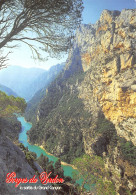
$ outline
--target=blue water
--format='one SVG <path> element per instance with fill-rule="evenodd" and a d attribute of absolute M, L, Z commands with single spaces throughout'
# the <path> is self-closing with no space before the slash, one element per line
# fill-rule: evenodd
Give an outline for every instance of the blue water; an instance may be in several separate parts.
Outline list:
<path fill-rule="evenodd" d="M 24 117 L 20 116 L 19 118 L 16 114 L 18 121 L 22 122 L 21 123 L 22 127 L 22 129 L 19 135 L 19 142 L 23 144 L 26 147 L 28 147 L 28 150 L 32 152 L 35 152 L 38 158 L 41 154 L 42 154 L 48 157 L 49 161 L 53 161 L 54 163 L 56 162 L 58 158 L 52 155 L 47 154 L 45 150 L 44 150 L 38 146 L 29 144 L 27 138 L 27 131 L 31 130 L 32 124 L 26 121 Z M 78 172 L 75 168 L 74 170 L 70 165 L 62 165 L 62 167 L 64 171 L 64 176 L 71 176 L 69 177 L 73 178 L 74 173 L 78 174 Z M 82 177 L 81 179 L 75 181 L 79 184 L 80 185 L 81 185 L 83 181 Z M 86 190 L 89 190 L 90 189 L 88 185 L 86 185 L 84 186 Z"/>
<path fill-rule="evenodd" d="M 38 146 L 29 144 L 27 138 L 27 131 L 29 131 L 31 129 L 32 125 L 32 124 L 26 121 L 25 121 L 24 117 L 17 117 L 18 121 L 20 121 L 22 125 L 22 130 L 20 134 L 19 135 L 19 142 L 23 144 L 26 147 L 28 147 L 29 151 L 37 153 L 36 154 L 38 158 L 41 154 L 42 154 L 48 157 L 49 158 L 49 162 L 50 161 L 56 162 L 58 158 L 52 155 L 47 154 L 45 151 L 45 150 L 42 149 Z M 72 176 L 74 171 L 75 172 L 77 173 L 77 170 L 73 169 L 71 166 L 63 165 L 62 165 L 64 171 L 64 175 L 67 176 L 73 177 Z M 81 179 L 80 181 L 77 181 L 77 183 L 81 183 Z"/>

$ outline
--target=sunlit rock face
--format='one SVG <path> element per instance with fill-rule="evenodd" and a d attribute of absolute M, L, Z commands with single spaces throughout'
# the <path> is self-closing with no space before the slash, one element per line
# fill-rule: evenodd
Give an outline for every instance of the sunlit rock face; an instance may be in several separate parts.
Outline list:
<path fill-rule="evenodd" d="M 99 119 L 99 113 L 103 112 L 104 116 L 115 125 L 116 132 L 119 137 L 125 138 L 126 141 L 131 141 L 136 147 L 136 9 L 133 10 L 113 11 L 104 10 L 96 24 L 91 25 L 82 25 L 77 32 L 74 44 L 79 48 L 83 70 L 86 74 L 84 80 L 78 88 L 79 90 L 79 97 L 83 100 L 86 110 L 90 112 L 92 116 L 90 126 L 85 132 L 83 129 L 83 136 L 85 151 L 86 153 L 91 155 L 97 151 L 103 153 L 103 156 L 107 150 L 108 154 L 105 158 L 105 165 L 110 171 L 117 190 L 117 194 L 123 194 L 124 187 L 133 192 L 136 188 L 136 179 L 135 166 L 123 159 L 119 149 L 120 145 L 118 141 L 116 147 L 111 146 L 101 133 L 96 133 L 97 129 L 97 123 Z"/>
<path fill-rule="evenodd" d="M 134 191 L 136 188 L 136 179 L 135 165 L 123 158 L 120 147 L 120 139 L 125 139 L 126 142 L 130 141 L 136 146 L 136 78 L 136 10 L 124 10 L 121 12 L 104 10 L 96 24 L 83 25 L 77 30 L 73 45 L 69 53 L 69 54 L 64 71 L 48 89 L 46 96 L 39 107 L 37 126 L 30 131 L 30 141 L 34 143 L 40 144 L 44 143 L 45 148 L 50 152 L 61 157 L 69 151 L 69 159 L 67 154 L 65 160 L 71 160 L 72 152 L 71 148 L 81 149 L 90 155 L 97 155 L 103 157 L 105 163 L 105 167 L 110 171 L 111 177 L 115 184 L 117 193 L 118 194 L 125 195 L 124 190 L 129 190 Z M 69 83 L 70 76 L 75 79 Z M 57 142 L 52 145 L 51 138 Z M 84 71 L 82 80 L 80 73 Z M 80 148 L 79 139 L 82 144 Z M 103 130 L 101 125 L 105 125 Z M 77 104 L 76 100 L 81 101 Z M 75 158 L 76 151 L 74 154 L 73 158 Z M 98 130 L 102 128 L 102 132 Z M 35 138 L 32 137 L 36 134 Z M 69 114 L 72 109 L 73 111 Z"/>
<path fill-rule="evenodd" d="M 127 140 L 131 140 L 135 146 L 136 144 L 136 78 L 136 9 L 133 10 L 113 11 L 104 10 L 102 13 L 100 18 L 95 25 L 82 25 L 78 31 L 75 41 L 75 45 L 77 45 L 80 51 L 81 60 L 83 69 L 87 74 L 83 83 L 79 88 L 80 92 L 80 96 L 84 101 L 84 103 L 89 110 L 95 113 L 95 118 L 100 108 L 104 113 L 105 117 L 115 124 L 118 135 L 123 137 Z"/>

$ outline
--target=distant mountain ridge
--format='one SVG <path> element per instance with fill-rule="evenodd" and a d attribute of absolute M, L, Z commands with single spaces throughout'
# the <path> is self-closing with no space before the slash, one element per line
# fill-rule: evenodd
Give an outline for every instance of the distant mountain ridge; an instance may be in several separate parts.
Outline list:
<path fill-rule="evenodd" d="M 45 87 L 50 81 L 50 79 L 52 79 L 61 71 L 65 64 L 63 62 L 62 64 L 58 64 L 53 66 L 48 70 L 47 70 L 38 76 L 35 80 L 30 86 L 30 88 L 35 89 L 35 93 L 36 92 Z"/>
<path fill-rule="evenodd" d="M 25 117 L 27 120 L 33 122 L 34 124 L 37 119 L 37 112 L 39 105 L 41 101 L 44 97 L 46 94 L 46 90 L 50 84 L 58 75 L 62 70 L 63 69 L 65 64 L 63 63 L 61 64 L 57 64 L 57 65 L 50 68 L 49 71 L 46 72 L 41 75 L 41 76 L 32 84 L 36 86 L 36 83 L 40 82 L 40 86 L 43 86 L 43 88 L 37 91 L 30 101 L 28 101 L 26 110 L 25 115 Z"/>
<path fill-rule="evenodd" d="M 8 96 L 12 95 L 16 97 L 18 97 L 18 95 L 11 89 L 5 86 L 0 84 L 0 91 L 4 92 L 8 95 L 10 95 Z"/>
<path fill-rule="evenodd" d="M 28 100 L 33 96 L 35 92 L 34 89 L 30 88 L 30 84 L 31 86 L 32 82 L 34 82 L 36 78 L 42 74 L 45 70 L 38 68 L 27 68 L 16 66 L 8 66 L 7 68 L 0 70 L 0 82 L 1 84 L 6 86 L 10 88 L 14 91 L 21 97 L 26 98 L 24 99 Z"/>
<path fill-rule="evenodd" d="M 6 86 L 14 91 L 21 97 L 25 98 L 26 101 L 28 101 L 33 97 L 35 93 L 46 85 L 46 80 L 47 82 L 50 77 L 49 74 L 53 74 L 51 70 L 54 70 L 60 66 L 62 67 L 63 65 L 62 66 L 58 64 L 56 68 L 52 68 L 48 70 L 41 69 L 39 68 L 26 68 L 18 66 L 8 66 L 7 68 L 0 70 L 0 83 L 5 86 Z"/>

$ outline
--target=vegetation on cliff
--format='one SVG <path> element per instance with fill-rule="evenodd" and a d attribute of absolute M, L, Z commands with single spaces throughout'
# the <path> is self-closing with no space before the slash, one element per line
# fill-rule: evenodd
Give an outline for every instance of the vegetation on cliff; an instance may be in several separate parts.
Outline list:
<path fill-rule="evenodd" d="M 59 158 L 55 163 L 55 164 L 51 161 L 49 162 L 48 158 L 42 155 L 37 159 L 37 160 L 39 164 L 44 170 L 45 171 L 48 173 L 52 172 L 51 173 L 51 177 L 54 178 L 55 178 L 57 174 L 58 176 L 58 178 L 62 178 L 64 181 L 64 183 L 60 184 L 56 184 L 56 186 L 60 186 L 61 188 L 58 193 L 61 195 L 65 194 L 66 195 L 72 194 L 73 195 L 79 195 L 80 193 L 79 186 L 80 185 L 76 184 L 75 180 L 68 176 L 64 176 L 64 172 L 62 167 L 61 166 L 61 162 Z"/>
<path fill-rule="evenodd" d="M 128 141 L 124 138 L 117 138 L 119 139 L 120 147 L 119 146 L 121 154 L 124 159 L 125 160 L 129 161 L 131 163 L 135 166 L 136 166 L 136 146 L 134 146 L 134 144 L 130 141 Z"/>
<path fill-rule="evenodd" d="M 50 174 L 49 178 L 55 178 L 58 174 L 58 178 L 62 178 L 64 181 L 64 183 L 60 184 L 59 183 L 55 184 L 51 184 L 55 186 L 59 186 L 62 188 L 58 191 L 60 195 L 66 194 L 65 195 L 73 194 L 71 195 L 79 195 L 80 190 L 76 187 L 79 187 L 79 185 L 75 183 L 75 180 L 68 176 L 64 176 L 64 172 L 62 167 L 61 166 L 61 162 L 59 158 L 55 163 L 53 161 L 49 161 L 48 157 L 41 154 L 39 158 L 37 158 L 36 154 L 33 152 L 28 151 L 28 148 L 25 148 L 23 144 L 21 143 L 20 142 L 19 146 L 24 153 L 27 161 L 34 170 L 38 173 L 37 171 L 37 167 L 35 165 L 35 160 L 40 165 L 43 170 L 44 171 L 49 174 L 51 171 L 51 176 Z"/>
<path fill-rule="evenodd" d="M 82 186 L 81 187 L 81 191 L 85 191 L 85 183 L 88 187 L 88 190 L 93 193 L 99 195 L 114 195 L 116 194 L 114 185 L 107 170 L 106 170 L 104 166 L 104 162 L 102 158 L 98 156 L 94 155 L 91 156 L 87 155 L 83 155 L 83 156 L 74 160 L 73 163 L 78 169 L 79 172 L 76 176 L 75 174 L 75 178 L 82 178 L 83 180 Z"/>
<path fill-rule="evenodd" d="M 42 100 L 45 96 L 46 94 L 46 90 L 51 82 L 53 81 L 62 70 L 64 67 L 64 63 L 60 64 L 56 64 L 58 65 L 52 67 L 38 78 L 36 82 L 37 82 L 39 86 L 39 81 L 40 83 L 41 89 L 37 91 L 30 101 L 27 102 L 27 107 L 25 111 L 25 116 L 26 120 L 30 121 L 34 124 L 36 122 L 37 118 L 37 114 L 39 105 Z M 37 84 L 35 83 L 32 85 L 34 86 Z"/>
<path fill-rule="evenodd" d="M 78 93 L 76 83 L 80 83 L 83 78 L 85 74 L 77 74 L 67 80 L 64 79 L 61 75 L 49 86 L 48 91 L 45 98 L 41 103 L 39 112 L 40 116 L 39 115 L 40 120 L 29 132 L 29 137 L 30 141 L 34 144 L 40 144 L 44 146 L 46 150 L 60 157 L 64 161 L 68 162 L 72 161 L 76 157 L 81 156 L 84 152 L 83 140 L 82 135 L 82 128 L 89 126 L 88 122 L 89 114 L 82 108 L 84 107 L 82 101 L 78 97 Z"/>
<path fill-rule="evenodd" d="M 38 112 L 38 122 L 30 132 L 29 137 L 31 142 L 44 146 L 49 152 L 54 154 L 69 162 L 75 158 L 85 153 L 89 154 L 92 158 L 86 157 L 77 160 L 76 163 L 80 172 L 82 169 L 82 163 L 84 162 L 82 174 L 84 177 L 87 169 L 87 175 L 91 169 L 94 180 L 98 194 L 115 194 L 114 188 L 112 182 L 115 184 L 116 192 L 122 195 L 131 193 L 135 194 L 136 185 L 135 180 L 136 176 L 135 171 L 135 147 L 136 139 L 135 135 L 136 123 L 136 114 L 135 110 L 136 100 L 136 83 L 135 79 L 136 73 L 136 64 L 135 33 L 136 23 L 135 10 L 112 11 L 104 10 L 98 22 L 93 25 L 82 25 L 78 31 L 73 47 L 67 62 L 65 71 L 50 85 L 47 91 L 46 96 L 41 103 Z M 77 71 L 75 76 L 76 66 L 86 71 L 83 78 L 80 83 L 78 78 L 82 75 Z M 94 166 L 95 162 L 99 168 L 99 170 Z M 101 189 L 107 189 L 106 193 Z M 108 183 L 105 178 L 109 178 Z M 90 166 L 94 167 L 93 171 Z M 88 166 L 88 161 L 91 164 Z"/>
<path fill-rule="evenodd" d="M 21 129 L 21 125 L 19 121 L 17 121 L 17 119 L 15 115 L 12 114 L 15 113 L 23 113 L 26 107 L 26 103 L 24 99 L 19 97 L 9 96 L 5 93 L 1 91 L 0 92 L 0 131 L 4 133 L 7 136 L 13 141 L 17 141 L 18 140 L 18 136 Z"/>
<path fill-rule="evenodd" d="M 25 112 L 24 111 L 26 107 L 26 103 L 24 99 L 19 97 L 10 96 L 6 95 L 6 93 L 0 91 L 0 117 L 5 117 L 10 115 L 14 113 L 14 112 L 19 113 Z"/>

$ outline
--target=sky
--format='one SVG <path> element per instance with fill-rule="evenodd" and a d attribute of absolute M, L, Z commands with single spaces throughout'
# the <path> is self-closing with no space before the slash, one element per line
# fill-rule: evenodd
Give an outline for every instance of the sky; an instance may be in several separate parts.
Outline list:
<path fill-rule="evenodd" d="M 98 20 L 100 16 L 102 11 L 105 9 L 113 10 L 117 10 L 121 11 L 123 9 L 132 9 L 136 8 L 136 0 L 84 0 L 84 5 L 85 9 L 84 7 L 83 18 L 83 22 L 87 24 L 89 23 L 93 23 L 93 24 Z"/>
<path fill-rule="evenodd" d="M 84 8 L 83 15 L 82 14 L 83 19 L 82 23 L 88 24 L 89 23 L 93 23 L 93 24 L 98 20 L 100 16 L 102 11 L 105 9 L 113 10 L 117 10 L 121 11 L 123 9 L 132 9 L 136 8 L 136 0 L 83 0 L 84 4 Z M 66 61 L 68 55 L 66 55 L 60 59 L 52 58 L 47 58 L 49 59 L 43 62 L 35 61 L 31 58 L 31 52 L 27 45 L 20 45 L 22 46 L 14 50 L 12 54 L 10 54 L 8 64 L 11 65 L 15 65 L 29 67 L 37 67 L 41 68 L 48 69 L 52 66 Z M 45 57 L 47 56 L 49 55 L 45 55 Z"/>

